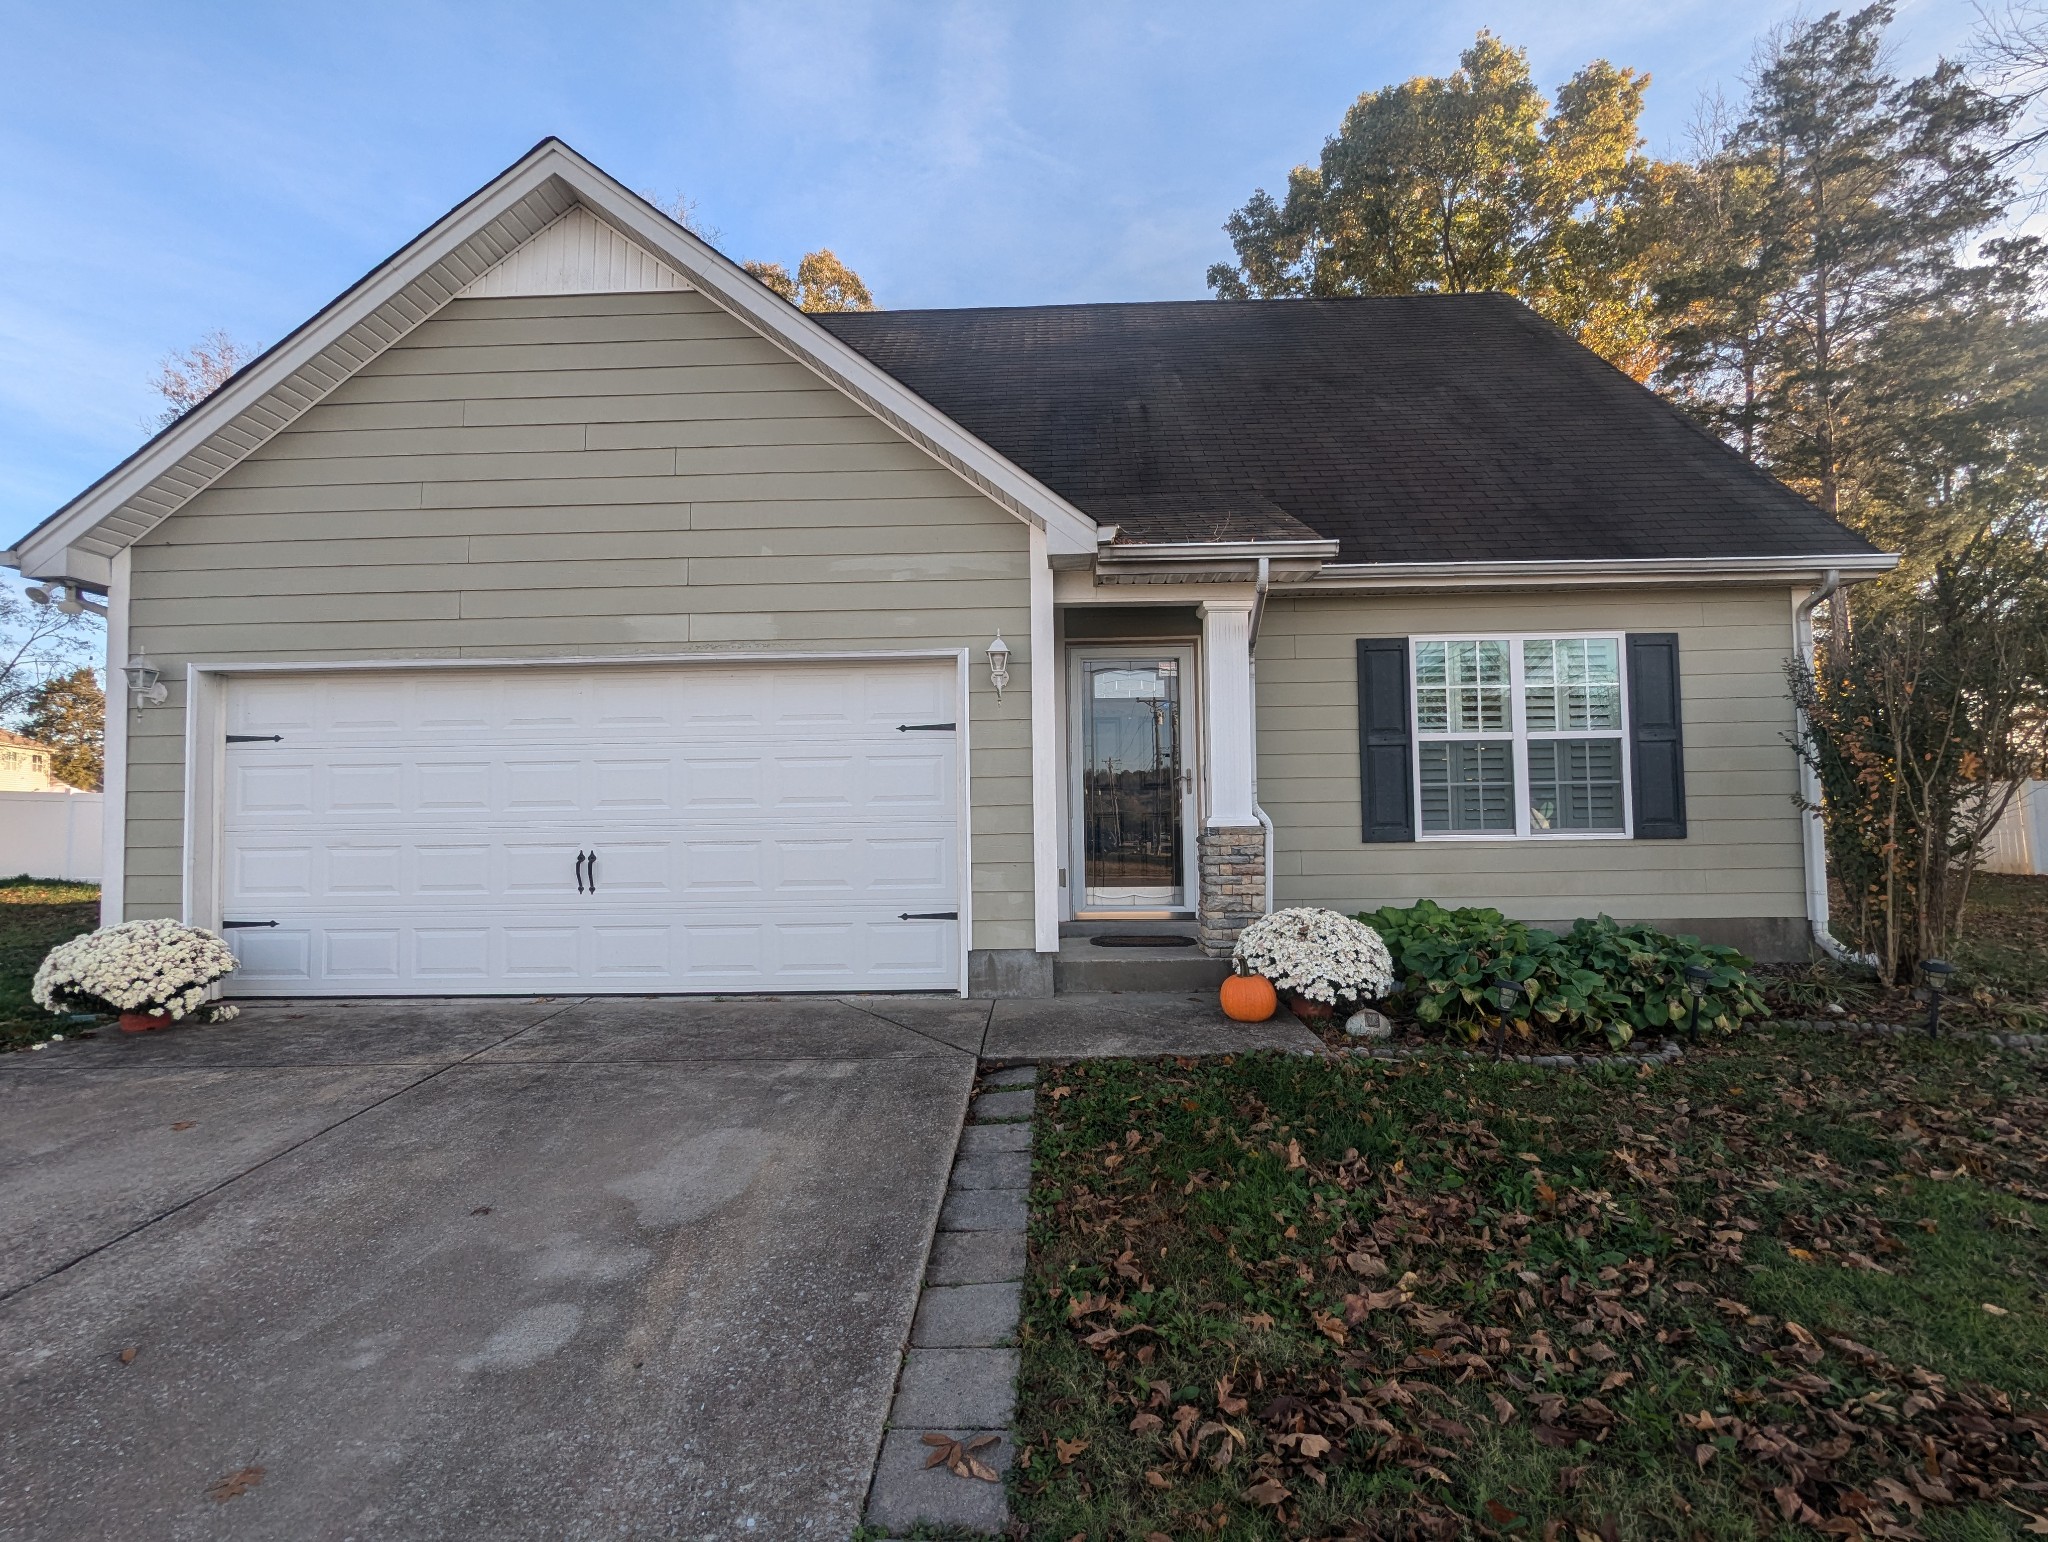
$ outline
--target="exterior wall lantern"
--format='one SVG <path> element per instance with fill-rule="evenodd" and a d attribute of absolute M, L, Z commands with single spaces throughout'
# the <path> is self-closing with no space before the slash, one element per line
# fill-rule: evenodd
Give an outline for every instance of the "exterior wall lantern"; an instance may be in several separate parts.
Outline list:
<path fill-rule="evenodd" d="M 994 639 L 986 648 L 991 682 L 999 701 L 1009 682 L 1009 661 L 1011 651 L 998 628 Z"/>
<path fill-rule="evenodd" d="M 161 705 L 168 697 L 168 687 L 162 682 L 159 670 L 148 660 L 144 651 L 139 650 L 123 667 L 134 706 Z"/>

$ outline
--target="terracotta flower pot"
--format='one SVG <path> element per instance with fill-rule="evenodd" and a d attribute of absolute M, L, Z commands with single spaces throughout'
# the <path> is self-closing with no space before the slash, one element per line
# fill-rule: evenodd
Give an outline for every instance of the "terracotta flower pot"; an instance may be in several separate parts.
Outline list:
<path fill-rule="evenodd" d="M 171 1026 L 173 1020 L 167 1012 L 159 1011 L 150 1012 L 124 1011 L 119 1015 L 119 1029 L 125 1033 L 139 1033 L 153 1031 Z"/>
<path fill-rule="evenodd" d="M 1307 1027 L 1320 1028 L 1330 1023 L 1336 1017 L 1333 1005 L 1290 993 L 1287 1002 L 1289 1010 Z"/>

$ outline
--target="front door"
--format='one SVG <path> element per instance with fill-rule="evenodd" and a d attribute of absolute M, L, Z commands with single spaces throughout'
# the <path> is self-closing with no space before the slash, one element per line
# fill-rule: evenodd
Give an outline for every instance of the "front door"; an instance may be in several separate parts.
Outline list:
<path fill-rule="evenodd" d="M 1076 707 L 1070 733 L 1076 772 L 1073 787 L 1075 867 L 1080 875 L 1072 896 L 1077 915 L 1188 910 L 1191 881 L 1195 772 L 1189 701 L 1193 662 L 1191 649 L 1076 649 L 1069 694 Z"/>

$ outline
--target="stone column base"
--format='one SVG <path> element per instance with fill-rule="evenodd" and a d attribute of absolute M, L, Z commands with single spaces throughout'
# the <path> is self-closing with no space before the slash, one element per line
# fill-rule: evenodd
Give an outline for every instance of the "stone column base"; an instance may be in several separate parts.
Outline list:
<path fill-rule="evenodd" d="M 1265 831 L 1255 826 L 1204 829 L 1198 837 L 1199 904 L 1198 911 L 1199 938 L 1204 951 L 1212 957 L 1228 957 L 1241 930 L 1265 913 Z"/>

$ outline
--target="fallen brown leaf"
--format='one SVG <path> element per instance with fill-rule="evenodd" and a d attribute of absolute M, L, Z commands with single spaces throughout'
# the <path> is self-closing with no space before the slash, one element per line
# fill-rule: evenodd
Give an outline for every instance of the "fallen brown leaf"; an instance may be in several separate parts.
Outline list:
<path fill-rule="evenodd" d="M 225 1503 L 239 1497 L 260 1484 L 265 1470 L 260 1466 L 248 1466 L 222 1477 L 209 1490 L 209 1497 L 217 1503 Z"/>

